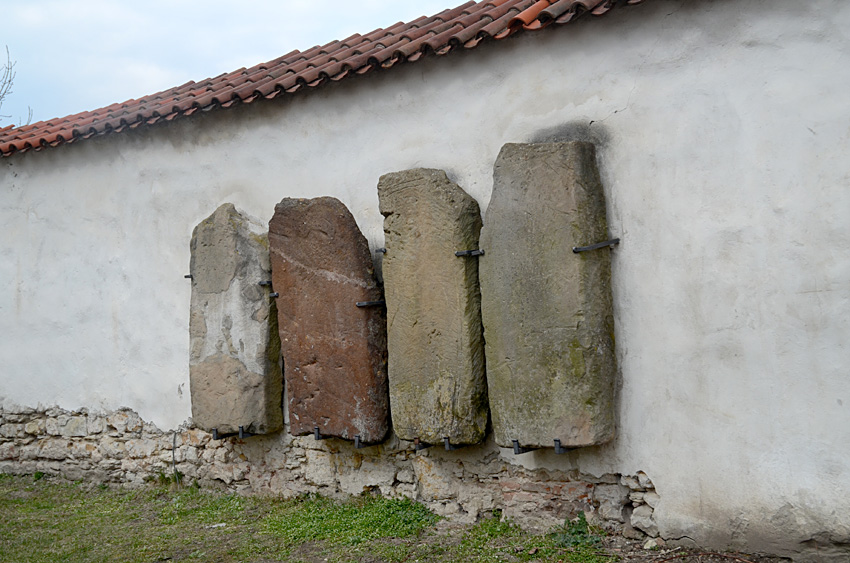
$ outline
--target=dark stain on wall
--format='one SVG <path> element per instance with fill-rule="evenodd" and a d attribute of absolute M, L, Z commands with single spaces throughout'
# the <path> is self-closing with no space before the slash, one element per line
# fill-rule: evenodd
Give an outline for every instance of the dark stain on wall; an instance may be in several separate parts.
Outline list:
<path fill-rule="evenodd" d="M 611 135 L 607 128 L 597 122 L 573 121 L 538 130 L 531 138 L 529 142 L 536 143 L 567 142 L 572 141 L 582 141 L 594 143 L 598 151 L 607 147 L 611 139 Z"/>

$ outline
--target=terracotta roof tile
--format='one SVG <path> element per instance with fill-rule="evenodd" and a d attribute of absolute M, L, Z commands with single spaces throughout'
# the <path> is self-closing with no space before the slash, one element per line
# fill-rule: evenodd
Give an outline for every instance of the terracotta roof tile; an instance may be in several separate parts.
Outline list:
<path fill-rule="evenodd" d="M 198 82 L 190 82 L 144 97 L 65 117 L 17 127 L 11 125 L 0 128 L 0 156 L 69 143 L 99 135 L 119 132 L 192 115 L 199 110 L 205 111 L 263 99 L 271 99 L 302 90 L 318 88 L 326 83 L 389 68 L 403 62 L 413 62 L 427 55 L 444 55 L 458 48 L 471 49 L 488 40 L 503 39 L 522 31 L 533 31 L 550 25 L 567 23 L 586 13 L 600 16 L 618 5 L 639 3 L 644 0 L 489 0 L 478 2 L 471 1 L 429 17 L 424 16 L 407 23 L 399 22 L 385 29 L 378 29 L 364 35 L 358 34 L 301 52 L 296 50 L 270 61 Z"/>

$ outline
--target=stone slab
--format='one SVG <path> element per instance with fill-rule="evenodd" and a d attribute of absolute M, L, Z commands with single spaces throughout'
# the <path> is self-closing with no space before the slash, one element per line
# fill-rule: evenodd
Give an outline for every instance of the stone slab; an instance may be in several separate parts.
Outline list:
<path fill-rule="evenodd" d="M 582 142 L 538 144 L 508 144 L 503 147 L 494 166 L 494 187 L 481 236 L 481 246 L 487 253 L 479 260 L 490 406 L 496 443 L 509 448 L 515 439 L 524 447 L 552 447 L 558 438 L 564 448 L 602 444 L 613 439 L 615 428 L 614 395 L 616 373 L 609 248 L 574 255 L 572 248 L 608 240 L 604 193 L 596 165 L 594 145 Z"/>
<path fill-rule="evenodd" d="M 311 434 L 318 425 L 321 434 L 352 440 L 357 434 L 364 443 L 380 442 L 385 436 L 389 425 L 386 362 L 386 319 L 384 306 L 357 308 L 356 302 L 383 301 L 383 295 L 376 279 L 368 244 L 345 205 L 335 198 L 322 197 L 313 199 L 284 199 L 277 205 L 269 227 L 274 288 L 280 288 L 277 301 L 291 433 L 295 435 Z"/>
<path fill-rule="evenodd" d="M 486 432 L 488 413 L 477 257 L 456 257 L 454 251 L 477 249 L 481 218 L 477 202 L 448 178 L 443 170 L 415 169 L 385 175 L 380 178 L 378 192 L 384 223 L 386 253 L 382 262 L 388 317 L 389 383 L 393 429 L 400 438 L 439 444 L 448 436 L 451 444 L 474 444 L 483 441 Z"/>
<path fill-rule="evenodd" d="M 261 434 L 279 431 L 283 427 L 282 406 L 282 381 L 276 311 L 268 288 L 258 284 L 271 279 L 268 241 L 264 226 L 237 211 L 233 204 L 224 204 L 194 229 L 191 241 L 191 259 L 192 289 L 190 311 L 190 386 L 193 422 L 196 426 L 208 431 L 216 428 L 219 433 L 234 433 L 242 426 L 246 432 Z"/>

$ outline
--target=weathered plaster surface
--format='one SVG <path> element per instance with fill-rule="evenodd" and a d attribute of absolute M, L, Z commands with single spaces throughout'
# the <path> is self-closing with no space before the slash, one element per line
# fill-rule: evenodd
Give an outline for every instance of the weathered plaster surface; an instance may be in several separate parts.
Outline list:
<path fill-rule="evenodd" d="M 192 227 L 225 200 L 266 221 L 281 198 L 333 195 L 348 205 L 374 248 L 383 245 L 376 184 L 382 173 L 417 167 L 443 168 L 478 201 L 486 216 L 494 160 L 503 143 L 596 138 L 611 233 L 624 239 L 611 263 L 619 372 L 618 438 L 610 445 L 567 455 L 583 473 L 651 474 L 660 499 L 654 514 L 662 536 L 787 553 L 823 542 L 850 539 L 850 399 L 847 383 L 850 331 L 850 189 L 850 110 L 846 94 L 850 89 L 850 4 L 837 0 L 755 2 L 658 0 L 565 27 L 360 79 L 307 96 L 208 114 L 188 121 L 1 160 L 0 173 L 0 392 L 2 403 L 114 409 L 126 405 L 163 428 L 174 428 L 188 417 L 188 243 Z M 558 468 L 567 461 L 533 452 L 510 462 Z"/>

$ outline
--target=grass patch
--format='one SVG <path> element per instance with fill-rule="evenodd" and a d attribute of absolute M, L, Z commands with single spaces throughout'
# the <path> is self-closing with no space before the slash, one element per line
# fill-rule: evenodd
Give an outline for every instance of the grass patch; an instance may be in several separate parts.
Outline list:
<path fill-rule="evenodd" d="M 239 497 L 206 493 L 193 488 L 172 492 L 163 487 L 139 490 L 112 489 L 80 484 L 59 483 L 46 477 L 38 480 L 17 477 L 0 480 L 0 548 L 0 562 L 32 563 L 77 562 L 139 562 L 192 560 L 202 553 L 210 560 L 228 562 L 256 560 L 237 556 L 239 552 L 248 553 L 253 533 L 244 518 L 246 510 L 245 500 Z M 259 548 L 273 554 L 276 548 L 273 542 L 259 542 Z M 223 524 L 214 529 L 210 524 Z"/>
<path fill-rule="evenodd" d="M 508 520 L 500 518 L 500 513 L 496 511 L 493 518 L 482 520 L 467 531 L 460 544 L 458 552 L 460 561 L 471 562 L 481 562 L 510 559 L 516 561 L 561 561 L 575 563 L 608 563 L 616 561 L 615 557 L 602 551 L 600 531 L 591 529 L 582 512 L 577 520 L 565 522 L 563 527 L 547 535 L 532 534 L 524 531 Z"/>
<path fill-rule="evenodd" d="M 289 546 L 312 541 L 323 541 L 330 545 L 354 545 L 385 537 L 405 538 L 417 535 L 426 528 L 436 523 L 439 518 L 423 506 L 408 499 L 359 498 L 343 503 L 320 497 L 309 497 L 297 502 L 293 502 L 274 511 L 266 521 L 266 531 L 280 538 Z"/>
<path fill-rule="evenodd" d="M 578 517 L 572 521 L 566 521 L 562 529 L 554 532 L 550 535 L 551 538 L 557 546 L 565 548 L 597 548 L 601 542 L 601 537 L 591 529 L 583 512 L 580 512 Z"/>
<path fill-rule="evenodd" d="M 291 553 L 308 543 L 316 553 L 335 560 L 344 560 L 349 550 L 344 548 L 387 538 L 412 538 L 439 520 L 422 505 L 405 499 L 358 498 L 346 503 L 315 497 L 287 501 L 204 491 L 194 487 L 173 491 L 164 482 L 138 491 L 60 482 L 48 478 L 0 476 L 0 563 L 23 563 L 89 562 L 216 561 L 226 562 L 287 561 Z M 398 547 L 384 546 L 388 556 Z"/>

